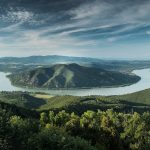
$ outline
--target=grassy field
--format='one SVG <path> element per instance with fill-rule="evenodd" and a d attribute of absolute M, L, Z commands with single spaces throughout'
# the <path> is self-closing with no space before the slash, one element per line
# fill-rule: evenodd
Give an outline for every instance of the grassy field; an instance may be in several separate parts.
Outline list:
<path fill-rule="evenodd" d="M 53 97 L 49 99 L 46 100 L 46 104 L 42 105 L 39 109 L 39 110 L 43 110 L 54 109 L 62 108 L 72 105 L 79 103 L 80 103 L 81 99 L 80 97 L 68 96 L 56 96 L 54 97 Z"/>
<path fill-rule="evenodd" d="M 42 93 L 44 94 L 40 93 L 42 94 L 40 94 L 36 93 L 31 95 L 35 96 L 33 97 L 45 99 L 47 100 L 53 98 L 51 97 L 55 97 L 54 96 L 47 94 Z"/>

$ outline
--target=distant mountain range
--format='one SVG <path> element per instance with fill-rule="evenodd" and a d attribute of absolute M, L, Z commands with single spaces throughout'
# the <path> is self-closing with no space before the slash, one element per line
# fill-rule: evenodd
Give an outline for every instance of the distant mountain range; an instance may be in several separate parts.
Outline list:
<path fill-rule="evenodd" d="M 47 56 L 39 56 L 21 57 L 6 57 L 0 58 L 0 71 L 13 72 L 15 71 L 28 69 L 35 68 L 39 66 L 49 67 L 55 64 L 59 64 L 76 63 L 80 65 L 82 65 L 90 67 L 101 68 L 105 70 L 113 71 L 130 72 L 135 69 L 139 69 L 146 68 L 150 67 L 150 61 L 144 61 L 134 60 L 136 61 L 130 60 L 106 60 L 93 58 L 81 57 L 75 57 L 63 56 L 53 55 L 49 55 Z"/>
<path fill-rule="evenodd" d="M 19 64 L 23 63 L 23 64 L 25 63 L 30 64 L 34 63 L 35 64 L 55 64 L 56 62 L 59 63 L 63 63 L 80 62 L 78 63 L 83 62 L 98 62 L 101 60 L 99 59 L 94 58 L 80 57 L 74 57 L 66 56 L 52 55 L 48 55 L 46 56 L 37 56 L 21 57 L 6 57 L 0 58 L 0 63 L 4 62 L 7 63 L 19 63 Z"/>
<path fill-rule="evenodd" d="M 14 73 L 8 76 L 13 84 L 19 86 L 39 87 L 42 88 L 56 88 L 54 89 L 63 88 L 84 88 L 95 87 L 110 86 L 114 86 L 130 84 L 134 83 L 140 80 L 140 77 L 133 75 L 126 74 L 112 71 L 107 71 L 103 69 L 82 66 L 72 63 L 74 64 L 60 64 L 54 65 L 50 67 L 43 67 L 35 69 L 29 71 L 25 71 L 18 73 Z"/>

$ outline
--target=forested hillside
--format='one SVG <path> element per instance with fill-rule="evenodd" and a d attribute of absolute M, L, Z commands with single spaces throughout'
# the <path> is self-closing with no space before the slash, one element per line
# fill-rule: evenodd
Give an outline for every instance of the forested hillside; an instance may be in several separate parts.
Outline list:
<path fill-rule="evenodd" d="M 88 111 L 84 112 L 80 117 L 74 113 L 66 113 L 65 111 L 61 111 L 55 114 L 53 111 L 46 113 L 42 112 L 39 119 L 27 118 L 22 118 L 22 116 L 14 115 L 4 109 L 0 109 L 0 150 L 14 150 L 18 149 L 23 150 L 82 150 L 150 150 L 150 113 L 146 112 L 140 115 L 139 113 L 129 114 L 117 113 L 111 110 L 93 112 L 95 111 Z"/>
<path fill-rule="evenodd" d="M 131 113 L 135 111 L 141 113 L 146 111 L 150 111 L 150 99 L 149 101 L 150 90 L 145 90 L 143 91 L 134 93 L 120 96 L 106 96 L 108 97 L 102 96 L 86 96 L 82 97 L 76 96 L 54 96 L 42 93 L 38 93 L 18 92 L 0 92 L 0 101 L 6 103 L 15 105 L 19 107 L 29 109 L 41 111 L 46 111 L 53 110 L 57 112 L 63 110 L 65 110 L 69 112 L 75 112 L 79 114 L 81 114 L 88 110 L 93 110 L 95 111 L 99 109 L 104 111 L 112 108 L 116 111 L 121 112 Z"/>
<path fill-rule="evenodd" d="M 135 83 L 139 81 L 141 77 L 134 75 L 111 71 L 107 71 L 103 69 L 91 67 L 87 67 L 81 66 L 77 64 L 59 64 L 46 68 L 42 67 L 35 69 L 34 69 L 27 71 L 19 72 L 8 75 L 9 79 L 11 80 L 12 84 L 19 86 L 37 87 L 42 88 L 52 88 L 56 89 L 63 88 L 84 88 L 95 87 L 112 86 L 127 85 Z"/>
<path fill-rule="evenodd" d="M 116 96 L 111 96 L 107 97 L 97 96 L 77 97 L 71 96 L 53 96 L 42 93 L 13 92 L 0 92 L 0 150 L 17 150 L 15 149 L 24 150 L 79 150 L 149 150 L 150 148 L 150 108 L 150 103 L 149 98 L 150 90 L 146 90 L 128 95 Z"/>

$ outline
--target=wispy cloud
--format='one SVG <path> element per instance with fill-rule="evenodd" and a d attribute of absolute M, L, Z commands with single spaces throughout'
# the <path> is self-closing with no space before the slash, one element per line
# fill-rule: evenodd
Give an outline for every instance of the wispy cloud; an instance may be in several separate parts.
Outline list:
<path fill-rule="evenodd" d="M 94 18 L 97 16 L 104 16 L 104 13 L 108 12 L 111 8 L 111 5 L 104 2 L 93 1 L 88 3 L 83 4 L 78 7 L 74 9 L 69 11 L 69 12 L 72 17 L 71 19 L 88 19 L 86 18 L 90 19 L 89 18 L 91 19 L 91 17 L 95 17 Z"/>
<path fill-rule="evenodd" d="M 43 53 L 64 53 L 81 54 L 81 51 L 87 51 L 90 55 L 89 49 L 90 49 L 98 53 L 107 47 L 108 49 L 112 49 L 110 51 L 110 55 L 116 45 L 125 44 L 130 40 L 130 46 L 132 42 L 134 44 L 141 39 L 141 46 L 144 39 L 145 40 L 149 34 L 150 28 L 150 14 L 149 10 L 150 6 L 150 1 L 145 0 L 141 1 L 137 0 L 133 1 L 127 0 L 118 1 L 114 0 L 96 0 L 90 1 L 86 0 L 84 1 L 80 0 L 72 1 L 74 0 L 69 0 L 61 2 L 58 0 L 55 1 L 47 0 L 47 2 L 37 0 L 36 3 L 31 1 L 31 2 L 24 3 L 21 1 L 14 0 L 12 3 L 8 2 L 3 8 L 0 4 L 0 12 L 2 12 L 0 15 L 0 54 L 4 49 L 9 51 L 11 54 L 11 47 L 13 50 L 12 54 L 20 52 L 26 52 L 30 54 L 36 52 L 36 54 L 43 52 Z M 128 46 L 130 50 L 132 49 Z M 108 46 L 112 46 L 108 48 Z"/>

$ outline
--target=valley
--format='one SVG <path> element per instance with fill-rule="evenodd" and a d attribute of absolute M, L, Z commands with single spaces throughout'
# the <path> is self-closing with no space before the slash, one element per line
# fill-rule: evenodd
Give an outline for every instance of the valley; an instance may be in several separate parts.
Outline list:
<path fill-rule="evenodd" d="M 102 110 L 112 109 L 116 111 L 130 113 L 128 112 L 133 112 L 135 111 L 141 113 L 146 111 L 150 111 L 150 99 L 149 101 L 150 93 L 150 89 L 149 89 L 133 93 L 131 94 L 111 96 L 68 96 L 54 96 L 47 94 L 43 93 L 39 93 L 19 92 L 1 92 L 0 95 L 0 102 L 16 105 L 17 106 L 26 109 L 36 110 L 40 112 L 43 111 L 47 111 L 52 110 L 57 112 L 63 110 L 65 110 L 69 112 L 74 112 L 78 114 L 82 114 L 84 111 L 91 110 L 95 111 L 99 109 Z"/>
<path fill-rule="evenodd" d="M 37 56 L 36 56 L 34 61 L 30 58 L 18 59 L 6 58 L 2 61 L 8 60 L 8 64 L 4 61 L 0 66 L 0 129 L 0 149 L 5 150 L 14 150 L 18 147 L 24 150 L 30 149 L 33 150 L 60 149 L 68 150 L 68 148 L 73 150 L 77 149 L 86 150 L 112 150 L 112 148 L 120 150 L 128 150 L 149 149 L 149 132 L 150 104 L 150 75 L 149 62 L 128 62 L 96 60 L 96 64 L 88 61 L 95 61 L 95 59 L 86 58 L 87 62 L 78 63 L 70 61 L 66 63 L 62 62 L 51 64 L 49 59 L 42 64 L 42 59 L 36 60 Z"/>
<path fill-rule="evenodd" d="M 41 149 L 49 148 L 51 147 L 58 150 L 63 147 L 67 150 L 68 146 L 72 149 L 95 150 L 112 150 L 112 145 L 119 150 L 131 150 L 129 149 L 135 150 L 130 146 L 136 146 L 139 141 L 138 139 L 141 138 L 138 148 L 143 149 L 144 146 L 146 149 L 149 145 L 149 131 L 150 105 L 150 89 L 138 92 L 119 96 L 54 96 L 43 93 L 34 93 L 14 91 L 15 92 L 5 92 L 7 91 L 0 92 L 0 123 L 1 127 L 0 134 L 0 139 L 7 141 L 4 143 L 0 141 L 0 147 L 4 147 L 9 150 L 9 146 L 16 148 L 16 146 L 22 149 L 36 149 L 38 146 Z M 19 143 L 21 142 L 26 142 L 26 145 Z M 130 139 L 134 137 L 134 142 Z M 44 145 L 49 141 L 48 145 Z M 63 145 L 68 145 L 67 148 Z M 144 139 L 142 139 L 144 132 Z M 7 138 L 8 134 L 10 138 Z M 71 140 L 71 146 L 70 143 L 70 138 Z M 129 138 L 129 134 L 131 138 Z M 137 134 L 138 138 L 136 138 Z"/>

